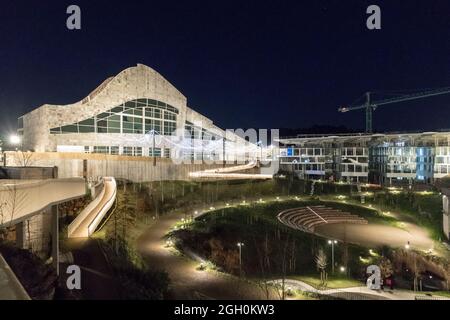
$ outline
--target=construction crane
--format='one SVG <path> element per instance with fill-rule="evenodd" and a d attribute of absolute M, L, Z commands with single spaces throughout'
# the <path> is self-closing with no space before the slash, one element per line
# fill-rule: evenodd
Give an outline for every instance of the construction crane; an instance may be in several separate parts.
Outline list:
<path fill-rule="evenodd" d="M 446 88 L 433 89 L 418 91 L 414 93 L 404 94 L 397 94 L 397 96 L 381 100 L 376 100 L 372 99 L 373 92 L 367 92 L 364 94 L 365 102 L 361 104 L 351 105 L 347 107 L 341 107 L 337 110 L 342 113 L 361 109 L 365 109 L 366 115 L 366 133 L 372 133 L 372 122 L 373 112 L 379 107 L 385 105 L 407 101 L 442 95 L 450 93 L 450 87 L 444 87 Z"/>

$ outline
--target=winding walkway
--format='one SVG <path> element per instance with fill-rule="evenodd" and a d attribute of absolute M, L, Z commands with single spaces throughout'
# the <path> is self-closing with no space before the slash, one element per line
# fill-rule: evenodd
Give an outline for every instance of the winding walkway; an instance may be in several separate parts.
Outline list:
<path fill-rule="evenodd" d="M 174 299 L 267 299 L 262 286 L 225 274 L 209 271 L 201 271 L 197 270 L 199 262 L 178 254 L 166 246 L 165 236 L 185 215 L 185 211 L 176 211 L 161 217 L 137 239 L 137 246 L 138 250 L 149 265 L 166 270 L 170 276 Z M 388 291 L 380 292 L 370 290 L 364 287 L 334 289 L 324 290 L 319 293 L 340 297 L 344 294 L 349 294 L 353 297 L 357 296 L 361 299 L 387 299 L 412 300 L 415 296 L 414 292 L 398 291 L 393 292 Z M 287 280 L 286 285 L 302 291 L 317 292 L 317 290 L 305 283 L 295 280 Z M 199 210 L 197 217 L 209 212 L 200 208 L 189 208 L 190 213 Z M 280 201 L 286 197 L 267 197 L 260 200 L 267 201 Z M 279 299 L 278 295 L 273 290 L 269 299 Z M 226 207 L 213 204 L 215 210 Z"/>
<path fill-rule="evenodd" d="M 366 299 L 375 300 L 416 300 L 416 297 L 423 298 L 428 297 L 419 293 L 414 293 L 413 291 L 401 290 L 372 290 L 363 286 L 320 290 L 302 281 L 290 279 L 285 279 L 285 287 L 289 287 L 296 290 L 330 296 L 338 298 L 344 298 L 350 300 L 368 300 Z M 434 299 L 443 300 L 450 300 L 449 298 L 438 296 L 433 296 Z M 270 282 L 276 284 L 280 284 L 282 280 L 278 279 Z"/>
<path fill-rule="evenodd" d="M 229 299 L 258 300 L 267 299 L 262 289 L 255 284 L 230 275 L 225 274 L 212 271 L 202 271 L 196 270 L 200 263 L 175 253 L 171 249 L 166 247 L 166 242 L 164 237 L 178 221 L 185 217 L 184 213 L 177 212 L 165 215 L 161 217 L 147 230 L 137 239 L 137 246 L 139 251 L 150 266 L 154 266 L 163 269 L 168 272 L 171 282 L 171 287 L 174 299 Z M 272 292 L 271 299 L 277 299 L 276 295 Z"/>

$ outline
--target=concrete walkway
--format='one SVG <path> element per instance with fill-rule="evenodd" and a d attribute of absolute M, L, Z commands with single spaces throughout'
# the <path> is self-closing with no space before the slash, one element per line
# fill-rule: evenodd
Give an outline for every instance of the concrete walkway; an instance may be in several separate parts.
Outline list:
<path fill-rule="evenodd" d="M 169 275 L 171 282 L 171 287 L 173 295 L 172 299 L 224 299 L 263 300 L 267 298 L 263 288 L 249 281 L 241 280 L 237 277 L 213 271 L 203 271 L 197 270 L 200 262 L 177 254 L 174 250 L 166 246 L 165 236 L 172 228 L 175 224 L 179 223 L 181 219 L 185 217 L 184 212 L 178 212 L 165 215 L 160 218 L 145 232 L 137 239 L 137 246 L 138 250 L 151 267 L 165 270 Z M 271 299 L 279 299 L 275 291 L 272 290 L 269 297 Z M 198 217 L 207 211 L 199 211 Z M 190 210 L 196 210 L 195 207 Z"/>
<path fill-rule="evenodd" d="M 8 212 L 7 216 L 5 215 L 0 223 L 10 226 L 25 220 L 36 214 L 40 214 L 47 207 L 78 198 L 83 197 L 86 192 L 85 182 L 83 178 L 68 178 L 66 179 L 30 180 L 2 180 L 0 186 L 0 203 L 4 205 L 3 212 Z"/>
<path fill-rule="evenodd" d="M 161 217 L 147 230 L 139 237 L 136 244 L 139 251 L 150 266 L 166 270 L 169 274 L 175 299 L 197 299 L 201 298 L 226 299 L 267 299 L 262 286 L 251 283 L 229 275 L 208 271 L 197 271 L 201 259 L 194 260 L 177 254 L 174 250 L 167 247 L 165 237 L 177 223 L 186 216 L 184 211 L 167 214 Z M 416 295 L 414 292 L 397 290 L 393 292 L 385 291 L 372 291 L 363 286 L 354 288 L 332 289 L 321 291 L 319 293 L 336 297 L 362 299 L 414 300 Z M 210 211 L 244 204 L 240 202 L 230 203 L 230 206 L 211 204 L 210 209 L 200 208 L 189 208 L 188 216 L 197 211 L 196 217 L 202 216 Z M 295 280 L 287 280 L 286 285 L 302 291 L 318 293 L 317 289 L 303 282 Z M 266 197 L 256 201 L 247 200 L 245 204 L 260 202 L 277 201 L 288 199 L 294 200 L 294 197 Z M 269 299 L 280 299 L 273 289 Z"/>
<path fill-rule="evenodd" d="M 351 300 L 416 300 L 416 297 L 427 298 L 425 295 L 406 290 L 371 290 L 364 286 L 353 287 L 334 289 L 319 290 L 308 284 L 302 281 L 290 279 L 285 279 L 285 288 L 289 287 L 294 290 L 313 293 Z M 433 297 L 440 300 L 450 300 L 449 298 L 438 296 Z M 270 282 L 276 284 L 281 284 L 281 278 Z"/>
<path fill-rule="evenodd" d="M 68 238 L 85 238 L 91 236 L 107 212 L 113 205 L 116 198 L 116 191 L 117 187 L 115 179 L 110 177 L 103 178 L 104 188 L 100 194 L 86 207 L 68 227 Z"/>
<path fill-rule="evenodd" d="M 14 273 L 0 253 L 0 300 L 30 300 L 29 296 L 17 278 Z"/>

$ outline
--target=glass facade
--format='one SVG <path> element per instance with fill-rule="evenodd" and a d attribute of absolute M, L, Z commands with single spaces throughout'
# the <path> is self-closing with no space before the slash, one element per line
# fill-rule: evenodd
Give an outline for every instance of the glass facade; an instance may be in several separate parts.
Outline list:
<path fill-rule="evenodd" d="M 128 147 L 123 147 L 123 155 L 126 156 L 142 156 L 142 147 L 130 147 L 126 146 Z"/>
<path fill-rule="evenodd" d="M 50 129 L 50 134 L 83 133 L 108 133 L 141 134 L 147 133 L 152 130 L 156 131 L 159 135 L 173 135 L 176 129 L 177 117 L 179 110 L 165 103 L 150 99 L 136 99 L 124 103 L 107 111 L 92 117 L 73 124 Z"/>
<path fill-rule="evenodd" d="M 161 157 L 161 148 L 156 148 L 156 147 L 154 148 L 149 148 L 149 156 L 152 157 Z"/>
<path fill-rule="evenodd" d="M 188 139 L 200 139 L 208 141 L 211 140 L 219 140 L 222 138 L 217 135 L 213 133 L 212 133 L 205 129 L 198 126 L 196 126 L 192 123 L 186 120 L 185 125 L 185 138 Z"/>

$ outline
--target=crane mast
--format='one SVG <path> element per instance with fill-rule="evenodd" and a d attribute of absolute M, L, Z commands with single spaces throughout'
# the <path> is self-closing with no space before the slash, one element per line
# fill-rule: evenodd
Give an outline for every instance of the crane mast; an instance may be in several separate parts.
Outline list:
<path fill-rule="evenodd" d="M 343 113 L 347 112 L 361 109 L 365 109 L 366 129 L 366 133 L 372 133 L 373 131 L 372 122 L 373 124 L 373 112 L 380 106 L 414 100 L 435 96 L 442 95 L 450 93 L 450 87 L 446 87 L 444 88 L 428 90 L 424 90 L 409 94 L 404 94 L 397 97 L 391 98 L 375 101 L 372 98 L 372 92 L 366 92 L 364 96 L 365 96 L 365 101 L 363 104 L 346 107 L 341 107 L 337 110 Z"/>

